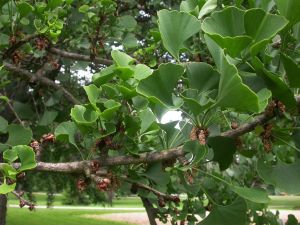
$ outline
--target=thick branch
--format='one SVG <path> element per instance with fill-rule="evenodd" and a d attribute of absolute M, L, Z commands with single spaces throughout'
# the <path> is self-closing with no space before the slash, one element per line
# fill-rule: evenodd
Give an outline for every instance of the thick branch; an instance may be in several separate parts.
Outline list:
<path fill-rule="evenodd" d="M 236 129 L 229 130 L 225 132 L 222 133 L 221 136 L 235 138 L 242 135 L 252 131 L 254 130 L 256 126 L 265 124 L 266 123 L 270 120 L 276 116 L 274 114 L 270 115 L 267 113 L 263 113 L 255 117 L 253 121 L 240 126 Z M 300 96 L 297 96 L 296 98 L 295 96 L 298 107 L 299 110 L 298 110 L 300 113 Z"/>
<path fill-rule="evenodd" d="M 123 156 L 109 157 L 105 159 L 97 159 L 101 167 L 119 165 L 124 165 L 145 163 L 149 163 L 174 159 L 180 158 L 185 155 L 185 153 L 182 148 L 182 146 L 176 148 L 160 151 L 140 154 L 138 157 L 130 156 Z M 39 162 L 35 170 L 40 171 L 47 171 L 69 173 L 81 173 L 85 171 L 85 168 L 90 167 L 95 160 L 90 161 L 82 161 L 63 163 L 53 163 Z M 253 121 L 243 125 L 236 129 L 227 131 L 222 133 L 221 136 L 234 138 L 254 130 L 257 125 L 262 125 L 270 120 L 275 116 L 270 116 L 264 113 L 255 118 Z M 296 97 L 297 102 L 300 107 L 300 97 Z M 14 167 L 18 169 L 19 164 L 15 162 Z M 1 162 L 0 167 L 1 169 Z"/>
<path fill-rule="evenodd" d="M 55 54 L 65 58 L 69 58 L 70 59 L 79 61 L 94 62 L 100 64 L 106 65 L 110 65 L 113 64 L 113 61 L 111 60 L 100 58 L 99 57 L 91 58 L 91 56 L 79 54 L 77 53 L 69 52 L 62 50 L 59 49 L 54 47 L 51 47 L 47 50 L 53 54 Z"/>
<path fill-rule="evenodd" d="M 254 130 L 256 126 L 265 124 L 267 122 L 273 118 L 275 116 L 271 116 L 266 114 L 262 114 L 258 116 L 251 122 L 247 123 L 243 125 L 242 125 L 236 129 L 229 130 L 221 134 L 222 136 L 227 137 L 235 138 L 242 135 L 252 131 Z"/>
<path fill-rule="evenodd" d="M 3 63 L 5 69 L 12 72 L 16 73 L 19 76 L 24 76 L 28 79 L 35 81 L 35 80 L 38 81 L 44 85 L 49 86 L 57 90 L 58 90 L 62 91 L 64 95 L 71 103 L 76 104 L 80 104 L 80 101 L 78 100 L 69 92 L 63 87 L 46 77 L 42 76 L 39 76 L 30 72 L 26 70 L 11 64 L 6 62 Z"/>

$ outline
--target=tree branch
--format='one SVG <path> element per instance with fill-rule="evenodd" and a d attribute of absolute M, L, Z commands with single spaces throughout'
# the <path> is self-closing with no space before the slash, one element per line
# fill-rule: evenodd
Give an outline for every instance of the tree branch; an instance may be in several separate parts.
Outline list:
<path fill-rule="evenodd" d="M 181 158 L 185 155 L 185 153 L 182 148 L 182 146 L 177 147 L 177 148 L 160 151 L 140 154 L 139 156 L 120 156 L 110 157 L 103 159 L 99 159 L 88 161 L 82 161 L 62 163 L 55 163 L 39 162 L 34 170 L 41 171 L 57 172 L 70 173 L 83 173 L 87 167 L 91 167 L 92 163 L 96 161 L 100 164 L 101 168 L 106 166 L 121 165 L 137 164 L 144 163 L 149 163 Z M 274 115 L 269 116 L 266 112 L 262 114 L 257 116 L 253 121 L 243 125 L 236 129 L 227 131 L 222 133 L 221 136 L 235 138 L 249 132 L 253 131 L 257 125 L 262 125 L 270 120 L 276 116 Z M 300 106 L 300 95 L 296 98 L 299 108 Z M 12 165 L 16 168 L 20 166 L 19 162 Z M 0 162 L 0 168 L 2 166 Z"/>
<path fill-rule="evenodd" d="M 23 122 L 20 118 L 16 111 L 14 109 L 11 103 L 11 101 L 9 98 L 7 102 L 6 102 L 10 111 L 13 113 L 16 118 L 16 119 L 20 124 L 21 125 L 23 126 Z M 4 95 L 3 95 L 0 91 L 0 97 L 2 96 L 6 96 Z"/>
<path fill-rule="evenodd" d="M 34 208 L 34 204 L 32 202 L 28 201 L 21 196 L 23 195 L 15 191 L 10 192 L 18 198 L 20 202 L 20 206 L 21 208 L 25 206 L 26 205 L 28 206 L 30 210 L 33 210 Z"/>
<path fill-rule="evenodd" d="M 176 195 L 169 195 L 159 191 L 147 185 L 137 182 L 136 182 L 124 177 L 119 177 L 125 181 L 134 185 L 138 188 L 139 188 L 150 191 L 151 192 L 157 196 L 158 197 L 160 197 L 167 201 L 177 201 L 175 200 L 180 198 Z"/>
<path fill-rule="evenodd" d="M 80 104 L 80 101 L 78 100 L 69 92 L 63 87 L 46 77 L 42 76 L 39 76 L 30 72 L 26 70 L 11 64 L 6 62 L 3 62 L 4 68 L 9 71 L 12 72 L 16 73 L 18 76 L 22 76 L 33 81 L 38 81 L 44 85 L 49 86 L 57 90 L 58 90 L 62 91 L 64 95 L 71 103 L 76 104 Z"/>
<path fill-rule="evenodd" d="M 53 54 L 55 54 L 65 58 L 69 58 L 70 59 L 79 61 L 94 62 L 100 64 L 106 65 L 110 65 L 113 64 L 113 61 L 108 59 L 98 58 L 100 57 L 91 58 L 91 56 L 79 54 L 77 53 L 69 52 L 62 50 L 59 49 L 54 47 L 51 47 L 47 50 Z"/>
<path fill-rule="evenodd" d="M 2 58 L 5 59 L 5 58 L 9 58 L 11 55 L 12 54 L 19 48 L 26 43 L 30 41 L 35 38 L 42 36 L 43 35 L 38 34 L 35 34 L 27 36 L 20 41 L 19 41 L 13 45 L 5 51 Z"/>

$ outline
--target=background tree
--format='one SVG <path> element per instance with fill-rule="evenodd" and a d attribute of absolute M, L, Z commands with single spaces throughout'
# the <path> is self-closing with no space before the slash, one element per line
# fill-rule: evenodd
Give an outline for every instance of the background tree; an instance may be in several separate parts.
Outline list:
<path fill-rule="evenodd" d="M 166 222 L 168 214 L 173 222 L 197 224 L 197 215 L 204 218 L 206 210 L 211 212 L 200 224 L 277 224 L 276 216 L 267 211 L 269 185 L 277 190 L 299 195 L 299 99 L 298 95 L 300 84 L 298 60 L 300 4 L 298 0 L 234 1 L 198 0 L 176 1 L 114 1 L 110 0 L 86 1 L 67 0 L 33 1 L 5 1 L 0 2 L 0 50 L 2 54 L 1 87 L 1 110 L 0 125 L 1 141 L 0 150 L 3 154 L 4 163 L 0 163 L 1 179 L 0 193 L 13 192 L 20 200 L 20 206 L 27 205 L 32 209 L 32 203 L 24 199 L 15 189 L 23 188 L 28 191 L 34 189 L 39 172 L 54 172 L 80 175 L 76 182 L 70 177 L 70 183 L 80 191 L 87 190 L 94 200 L 96 192 L 88 190 L 92 187 L 100 191 L 130 191 L 140 196 L 148 214 L 150 224 L 156 224 L 155 217 Z M 182 120 L 165 124 L 161 123 L 162 115 L 170 109 L 182 112 Z M 49 193 L 63 190 L 67 187 L 56 179 L 53 185 L 47 185 Z M 81 74 L 93 74 L 91 80 L 80 79 Z M 184 192 L 188 197 L 180 202 L 179 196 Z M 47 181 L 52 184 L 54 175 L 49 175 Z M 25 170 L 27 180 L 21 181 Z"/>

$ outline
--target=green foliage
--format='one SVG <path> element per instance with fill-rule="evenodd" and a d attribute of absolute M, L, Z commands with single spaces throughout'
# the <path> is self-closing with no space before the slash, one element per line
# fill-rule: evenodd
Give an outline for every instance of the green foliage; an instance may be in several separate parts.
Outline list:
<path fill-rule="evenodd" d="M 170 64 L 164 64 L 160 65 L 158 69 L 150 76 L 140 82 L 137 88 L 137 92 L 147 97 L 150 101 L 164 105 L 168 107 L 176 107 L 176 102 L 172 101 L 174 97 L 172 93 L 180 77 L 183 74 L 184 70 L 183 66 L 168 63 Z M 160 87 L 159 89 L 156 87 Z"/>
<path fill-rule="evenodd" d="M 241 198 L 237 198 L 231 205 L 225 206 L 216 206 L 208 216 L 203 221 L 198 224 L 203 225 L 213 225 L 211 224 L 220 225 L 229 225 L 229 224 L 233 225 L 237 225 L 246 224 L 247 205 L 245 201 Z"/>
<path fill-rule="evenodd" d="M 181 49 L 185 47 L 184 42 L 192 36 L 200 31 L 200 22 L 195 17 L 183 12 L 171 11 L 166 10 L 162 10 L 158 12 L 159 21 L 158 22 L 162 40 L 166 49 L 170 52 L 171 55 L 179 61 L 179 54 Z"/>
<path fill-rule="evenodd" d="M 7 128 L 8 135 L 9 135 L 8 139 L 6 143 L 9 145 L 15 146 L 20 145 L 24 145 L 29 144 L 32 138 L 32 132 L 30 128 L 26 128 L 20 125 L 14 124 L 10 124 Z"/>
<path fill-rule="evenodd" d="M 299 168 L 299 162 L 296 162 L 292 164 L 288 164 L 280 163 L 278 165 L 274 166 L 265 163 L 261 161 L 259 161 L 257 167 L 258 172 L 260 176 L 264 179 L 264 181 L 277 187 L 277 188 L 290 194 L 299 194 L 300 190 L 299 189 L 299 173 L 297 172 Z"/>
<path fill-rule="evenodd" d="M 212 208 L 210 214 L 199 224 L 214 225 L 277 224 L 276 216 L 266 210 L 271 190 L 299 194 L 299 111 L 296 99 L 299 94 L 300 5 L 298 0 L 251 0 L 247 1 L 219 0 L 153 1 L 114 1 L 110 0 L 90 1 L 55 0 L 35 2 L 34 1 L 1 1 L 0 6 L 0 50 L 4 62 L 0 74 L 1 111 L 0 122 L 0 151 L 4 160 L 1 164 L 0 193 L 6 193 L 14 190 L 16 184 L 8 184 L 11 178 L 14 182 L 18 173 L 36 168 L 35 153 L 28 145 L 36 139 L 47 150 L 43 152 L 43 160 L 51 162 L 62 162 L 100 159 L 112 163 L 111 157 L 117 156 L 117 166 L 104 167 L 117 179 L 126 176 L 132 182 L 138 182 L 169 195 L 186 193 L 187 199 L 178 207 L 177 202 L 161 198 L 160 193 L 138 189 L 138 195 L 146 197 L 156 208 L 161 219 L 165 222 L 166 214 L 170 215 L 174 222 L 187 220 L 191 224 L 197 223 L 195 215 L 205 216 L 205 212 Z M 53 185 L 43 185 L 49 192 L 67 190 L 70 196 L 81 196 L 69 180 L 57 179 L 53 182 L 48 182 L 49 177 L 45 176 L 45 182 Z M 163 123 L 165 112 L 174 110 L 181 114 L 182 120 Z M 47 133 L 54 133 L 56 139 L 55 143 L 45 143 L 43 139 Z M 165 157 L 173 153 L 185 155 L 176 159 L 162 160 L 157 155 Z M 94 200 L 99 197 L 90 184 L 87 194 Z M 78 78 L 84 71 L 93 75 L 91 81 Z M 124 181 L 118 191 L 129 193 L 130 186 Z M 131 164 L 142 155 L 147 155 L 145 163 Z M 38 184 L 38 175 L 31 174 L 28 178 Z M 298 223 L 291 216 L 288 223 Z M 17 72 L 11 73 L 12 67 L 17 67 Z M 74 52 L 62 54 L 59 50 Z M 130 161 L 120 165 L 129 156 Z M 35 72 L 36 76 L 27 75 Z M 26 79 L 22 79 L 25 71 Z"/>

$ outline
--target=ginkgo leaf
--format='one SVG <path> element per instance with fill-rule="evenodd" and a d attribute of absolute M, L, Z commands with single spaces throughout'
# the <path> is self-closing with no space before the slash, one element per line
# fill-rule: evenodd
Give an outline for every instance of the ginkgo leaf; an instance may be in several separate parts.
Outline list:
<path fill-rule="evenodd" d="M 161 64 L 158 69 L 145 79 L 141 80 L 137 88 L 137 92 L 147 97 L 152 101 L 159 103 L 168 107 L 175 107 L 173 100 L 172 94 L 180 77 L 184 73 L 184 68 L 179 65 L 169 63 L 167 64 Z"/>
<path fill-rule="evenodd" d="M 165 10 L 159 10 L 158 15 L 159 20 L 158 22 L 162 40 L 165 48 L 168 50 L 171 55 L 179 61 L 179 56 L 180 50 L 184 48 L 184 42 L 192 36 L 200 31 L 200 21 L 195 17 L 185 12 L 171 11 L 163 9 Z"/>

